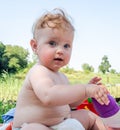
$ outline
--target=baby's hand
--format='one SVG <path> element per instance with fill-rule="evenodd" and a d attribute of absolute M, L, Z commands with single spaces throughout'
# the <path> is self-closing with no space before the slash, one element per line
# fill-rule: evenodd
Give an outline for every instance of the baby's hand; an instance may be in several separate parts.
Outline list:
<path fill-rule="evenodd" d="M 103 84 L 99 81 L 101 81 L 101 78 L 97 77 L 92 78 L 89 82 L 89 84 L 95 84 L 100 85 Z"/>
<path fill-rule="evenodd" d="M 109 100 L 107 96 L 108 92 L 108 90 L 106 89 L 107 88 L 102 85 L 88 84 L 86 87 L 86 95 L 89 97 L 93 97 L 94 98 L 102 105 L 106 104 L 107 106 L 109 104 Z"/>

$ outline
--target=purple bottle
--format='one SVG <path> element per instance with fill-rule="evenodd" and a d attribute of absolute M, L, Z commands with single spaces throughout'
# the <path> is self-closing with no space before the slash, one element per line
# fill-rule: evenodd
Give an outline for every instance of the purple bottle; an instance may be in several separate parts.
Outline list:
<path fill-rule="evenodd" d="M 93 97 L 92 99 L 93 105 L 98 114 L 103 120 L 103 121 L 106 125 L 111 127 L 114 128 L 120 128 L 120 107 L 117 103 L 115 99 L 109 94 L 108 93 L 108 97 L 110 101 L 111 102 L 107 105 L 104 104 L 104 105 L 99 104 Z"/>
<path fill-rule="evenodd" d="M 111 102 L 107 105 L 104 104 L 104 105 L 99 104 L 94 98 L 92 99 L 95 110 L 98 112 L 99 116 L 104 118 L 109 117 L 113 115 L 119 111 L 120 109 L 119 105 L 117 104 L 115 99 L 109 94 L 108 93 L 108 97 L 110 101 Z"/>

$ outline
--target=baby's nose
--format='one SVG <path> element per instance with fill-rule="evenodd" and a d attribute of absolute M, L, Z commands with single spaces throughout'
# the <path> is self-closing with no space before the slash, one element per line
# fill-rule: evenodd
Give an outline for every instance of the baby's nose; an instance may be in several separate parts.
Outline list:
<path fill-rule="evenodd" d="M 64 53 L 64 49 L 62 47 L 58 47 L 56 52 L 59 54 L 63 54 Z"/>

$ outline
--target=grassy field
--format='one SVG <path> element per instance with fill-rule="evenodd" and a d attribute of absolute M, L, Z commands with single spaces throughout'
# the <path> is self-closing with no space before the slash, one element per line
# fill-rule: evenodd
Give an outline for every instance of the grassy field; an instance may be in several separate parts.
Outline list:
<path fill-rule="evenodd" d="M 66 73 L 67 76 L 71 84 L 81 83 L 85 84 L 83 83 L 88 83 L 89 80 L 95 76 L 101 77 L 102 78 L 101 82 L 106 86 L 112 96 L 116 98 L 119 97 L 120 97 L 120 75 L 116 74 L 111 74 L 107 75 L 109 74 L 105 75 L 96 73 L 97 74 L 93 73 L 88 73 L 86 74 L 82 72 L 77 72 L 75 73 L 74 74 L 74 75 L 70 73 Z"/>
<path fill-rule="evenodd" d="M 15 107 L 17 98 L 17 96 L 24 80 L 24 78 L 26 74 L 24 73 L 19 73 L 19 74 L 12 76 L 7 75 L 9 74 L 4 74 L 0 79 L 0 116 L 4 113 L 5 113 L 11 108 Z M 111 95 L 116 98 L 119 97 L 120 97 L 120 75 L 118 74 L 110 74 L 105 75 L 101 74 L 89 73 L 86 74 L 82 72 L 78 71 L 67 71 L 69 72 L 64 72 L 65 74 L 68 78 L 70 82 L 70 84 L 83 83 L 88 83 L 88 82 L 92 77 L 97 76 L 101 77 L 102 79 L 102 83 L 106 85 Z M 0 122 L 2 122 L 1 118 L 0 117 Z"/>
<path fill-rule="evenodd" d="M 86 74 L 82 72 L 77 71 L 79 72 L 68 72 L 70 73 L 66 72 L 65 74 L 68 78 L 70 82 L 70 84 L 82 83 L 85 84 L 83 83 L 88 83 L 88 82 L 92 77 L 97 76 L 101 77 L 102 79 L 102 83 L 106 85 L 112 96 L 113 95 L 115 97 L 120 97 L 120 75 L 115 74 L 113 75 L 114 74 L 108 75 L 106 75 L 91 73 Z M 14 76 L 10 76 L 6 74 L 7 75 L 5 75 L 1 78 L 0 79 L 0 100 L 16 100 L 18 93 L 22 85 L 25 75 L 26 74 L 18 74 Z"/>

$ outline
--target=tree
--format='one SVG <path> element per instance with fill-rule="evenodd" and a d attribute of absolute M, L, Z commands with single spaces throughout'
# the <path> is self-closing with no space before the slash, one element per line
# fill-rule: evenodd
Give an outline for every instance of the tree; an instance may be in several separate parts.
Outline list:
<path fill-rule="evenodd" d="M 83 71 L 86 72 L 94 72 L 94 68 L 88 64 L 86 63 L 85 62 L 82 66 Z"/>
<path fill-rule="evenodd" d="M 6 66 L 6 61 L 7 61 L 5 57 L 4 58 L 5 48 L 6 48 L 4 44 L 1 42 L 0 43 L 0 72 L 1 74 L 2 70 L 4 70 Z"/>
<path fill-rule="evenodd" d="M 27 50 L 20 46 L 14 45 L 15 46 L 10 45 L 6 45 L 6 47 L 2 42 L 0 45 L 0 53 L 1 51 L 0 56 L 1 56 L 0 59 L 0 66 L 1 64 L 0 69 L 0 73 L 4 71 L 7 71 L 8 73 L 12 73 L 16 72 L 21 69 L 26 67 L 28 63 L 28 57 L 29 53 L 28 50 Z M 4 67 L 1 67 L 2 66 Z"/>
<path fill-rule="evenodd" d="M 111 66 L 108 60 L 108 58 L 105 54 L 102 59 L 102 61 L 100 65 L 99 66 L 99 71 L 103 73 L 104 75 L 107 71 L 108 73 Z"/>
<path fill-rule="evenodd" d="M 5 49 L 5 45 L 0 41 L 0 61 L 4 53 Z"/>
<path fill-rule="evenodd" d="M 110 73 L 115 74 L 117 73 L 115 69 L 111 69 L 110 72 Z"/>
<path fill-rule="evenodd" d="M 27 52 L 29 51 L 20 46 L 14 45 L 16 46 L 8 45 L 7 44 L 4 56 L 6 56 L 7 57 L 9 62 L 8 65 L 8 70 L 12 72 L 14 72 L 26 67 L 28 62 L 28 59 L 27 58 L 29 53 Z"/>

